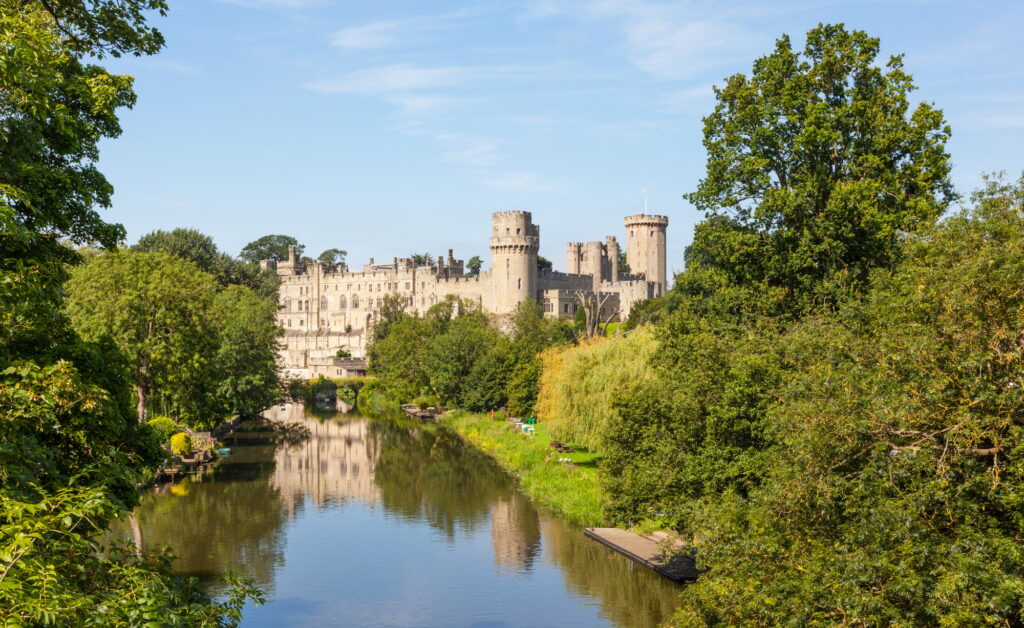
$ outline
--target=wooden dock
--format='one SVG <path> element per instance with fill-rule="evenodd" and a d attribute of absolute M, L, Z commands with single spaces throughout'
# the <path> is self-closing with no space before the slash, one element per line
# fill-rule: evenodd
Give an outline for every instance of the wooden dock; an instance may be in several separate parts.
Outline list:
<path fill-rule="evenodd" d="M 663 532 L 648 536 L 644 536 L 616 528 L 584 528 L 585 535 L 676 582 L 696 579 L 699 574 L 693 557 L 681 555 L 674 557 L 667 561 L 663 557 L 662 546 L 658 543 L 666 538 Z"/>

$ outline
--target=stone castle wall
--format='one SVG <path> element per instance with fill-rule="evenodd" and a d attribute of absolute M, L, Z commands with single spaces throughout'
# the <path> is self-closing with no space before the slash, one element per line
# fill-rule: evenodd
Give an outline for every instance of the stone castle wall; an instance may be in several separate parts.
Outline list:
<path fill-rule="evenodd" d="M 489 243 L 492 256 L 491 268 L 472 278 L 464 274 L 464 261 L 454 259 L 452 251 L 428 265 L 418 265 L 408 258 L 395 258 L 391 264 L 375 264 L 373 260 L 360 271 L 353 271 L 344 265 L 334 269 L 316 263 L 304 265 L 296 258 L 294 248 L 289 251 L 289 259 L 276 264 L 281 283 L 279 294 L 279 324 L 285 329 L 282 360 L 287 371 L 300 376 L 311 367 L 310 361 L 332 357 L 340 347 L 357 356 L 364 356 L 370 332 L 387 294 L 401 295 L 410 311 L 423 312 L 452 295 L 499 316 L 510 314 L 521 301 L 535 298 L 542 306 L 546 316 L 571 318 L 575 312 L 579 294 L 612 293 L 606 304 L 624 320 L 637 302 L 663 294 L 666 287 L 665 233 L 668 217 L 639 215 L 626 218 L 628 274 L 619 271 L 619 244 L 612 235 L 603 242 L 571 243 L 567 246 L 567 272 L 536 270 L 541 233 L 528 211 L 494 212 Z"/>

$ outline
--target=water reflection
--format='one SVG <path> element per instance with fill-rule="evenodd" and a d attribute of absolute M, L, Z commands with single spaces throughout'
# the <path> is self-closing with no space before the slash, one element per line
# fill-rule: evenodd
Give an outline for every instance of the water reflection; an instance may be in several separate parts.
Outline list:
<path fill-rule="evenodd" d="M 296 404 L 269 410 L 268 419 L 305 425 L 310 435 L 304 441 L 278 444 L 268 434 L 239 433 L 228 442 L 233 451 L 212 476 L 189 485 L 149 492 L 137 510 L 147 547 L 174 546 L 180 571 L 210 581 L 211 575 L 228 570 L 255 578 L 271 597 L 266 607 L 247 609 L 245 625 L 509 626 L 656 626 L 669 619 L 680 588 L 582 536 L 581 531 L 538 511 L 499 467 L 448 429 L 399 418 L 372 420 L 356 416 L 310 414 Z M 127 527 L 115 531 L 126 538 L 132 536 Z"/>

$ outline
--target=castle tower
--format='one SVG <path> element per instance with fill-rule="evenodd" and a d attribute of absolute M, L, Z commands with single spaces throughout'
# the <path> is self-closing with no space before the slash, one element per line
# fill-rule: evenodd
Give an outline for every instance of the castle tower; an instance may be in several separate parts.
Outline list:
<path fill-rule="evenodd" d="M 566 272 L 570 274 L 580 274 L 580 264 L 582 253 L 582 244 L 578 242 L 571 242 L 567 244 L 567 268 Z"/>
<path fill-rule="evenodd" d="M 530 212 L 520 211 L 509 211 L 492 213 L 492 236 L 489 243 L 492 254 L 491 276 L 493 291 L 493 305 L 495 314 L 511 313 L 520 302 L 529 299 L 536 299 L 537 281 L 537 259 L 539 247 L 539 226 L 533 224 Z"/>
<path fill-rule="evenodd" d="M 666 231 L 668 223 L 667 216 L 641 214 L 625 217 L 625 226 L 627 234 L 627 262 L 632 274 L 643 274 L 648 282 L 655 282 L 655 296 L 663 296 L 666 286 Z"/>
<path fill-rule="evenodd" d="M 298 274 L 299 266 L 297 255 L 297 247 L 294 245 L 288 245 L 288 259 L 285 261 L 283 260 L 277 263 L 277 274 L 281 276 Z"/>
<path fill-rule="evenodd" d="M 602 272 L 603 250 L 601 242 L 596 241 L 583 243 L 583 258 L 581 264 L 580 273 L 592 276 L 592 288 L 595 293 L 599 291 L 602 278 Z"/>
<path fill-rule="evenodd" d="M 606 236 L 605 249 L 606 257 L 609 263 L 608 281 L 617 282 L 619 279 L 619 264 L 620 248 L 615 236 Z"/>

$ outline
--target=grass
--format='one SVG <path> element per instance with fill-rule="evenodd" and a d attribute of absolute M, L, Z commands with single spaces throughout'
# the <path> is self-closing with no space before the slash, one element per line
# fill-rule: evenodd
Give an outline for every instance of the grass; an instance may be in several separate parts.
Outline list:
<path fill-rule="evenodd" d="M 602 510 L 605 498 L 600 486 L 597 468 L 602 455 L 570 443 L 577 451 L 570 453 L 560 453 L 548 446 L 552 438 L 545 424 L 537 424 L 534 437 L 514 431 L 509 421 L 492 421 L 483 415 L 459 412 L 442 418 L 442 422 L 454 429 L 468 441 L 493 457 L 508 471 L 518 478 L 521 486 L 535 503 L 575 524 L 589 526 L 602 524 Z M 574 464 L 560 463 L 557 458 L 571 458 Z"/>

